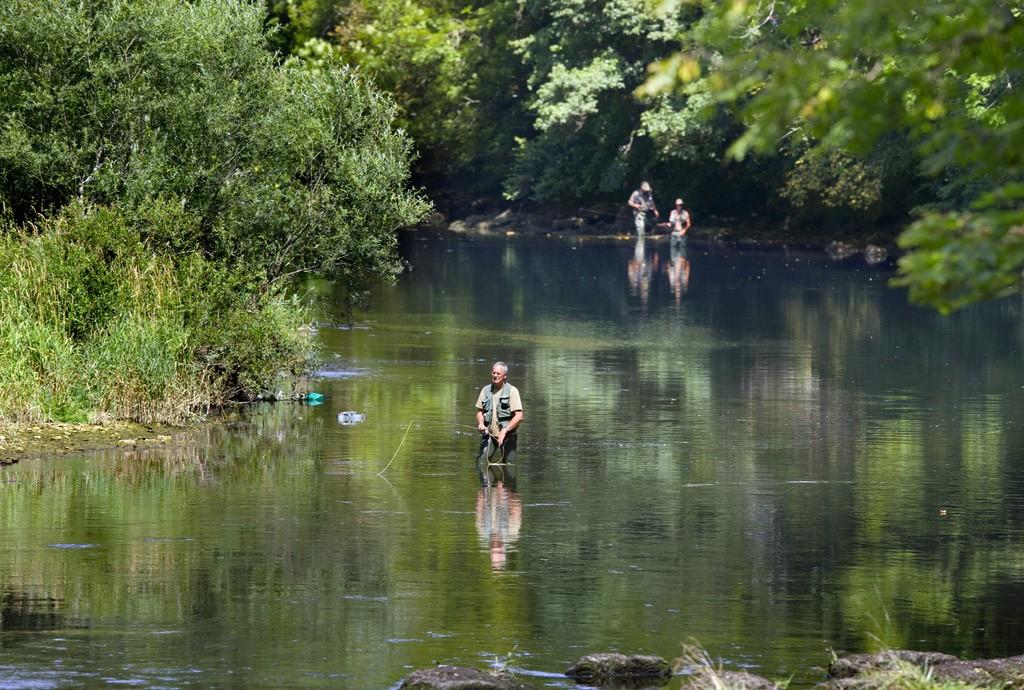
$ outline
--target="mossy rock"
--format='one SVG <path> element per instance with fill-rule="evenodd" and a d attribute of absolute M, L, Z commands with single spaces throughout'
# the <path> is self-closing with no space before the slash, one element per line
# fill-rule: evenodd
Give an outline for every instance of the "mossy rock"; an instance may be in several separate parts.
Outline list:
<path fill-rule="evenodd" d="M 682 684 L 682 690 L 718 690 L 724 687 L 733 690 L 781 690 L 779 685 L 763 677 L 745 672 L 729 671 L 715 671 L 699 674 Z"/>
<path fill-rule="evenodd" d="M 627 655 L 614 653 L 587 654 L 566 671 L 566 675 L 578 681 L 590 684 L 608 680 L 670 678 L 672 673 L 670 663 L 661 657 L 644 655 Z"/>
<path fill-rule="evenodd" d="M 855 654 L 837 659 L 828 667 L 828 674 L 833 678 L 849 678 L 873 671 L 884 670 L 894 670 L 902 663 L 907 663 L 921 667 L 929 666 L 933 667 L 939 664 L 956 661 L 960 661 L 956 656 L 934 652 L 922 652 L 907 650 L 888 650 L 883 652 L 868 654 Z"/>
<path fill-rule="evenodd" d="M 399 690 L 535 690 L 534 686 L 522 683 L 507 673 L 487 671 L 469 667 L 447 666 L 438 666 L 434 668 L 418 670 L 407 676 Z"/>
<path fill-rule="evenodd" d="M 832 663 L 829 669 L 830 676 L 837 680 L 831 683 L 831 687 L 855 687 L 859 681 L 853 680 L 873 673 L 897 670 L 902 663 L 929 669 L 932 679 L 938 682 L 959 682 L 981 688 L 1004 688 L 1024 689 L 1024 656 L 995 659 L 963 660 L 947 654 L 904 650 L 891 650 L 874 654 L 859 654 L 841 658 Z"/>
<path fill-rule="evenodd" d="M 1005 688 L 1024 688 L 1024 655 L 1006 658 L 981 660 L 957 660 L 938 664 L 932 667 L 933 678 L 943 681 L 955 681 L 980 687 Z"/>

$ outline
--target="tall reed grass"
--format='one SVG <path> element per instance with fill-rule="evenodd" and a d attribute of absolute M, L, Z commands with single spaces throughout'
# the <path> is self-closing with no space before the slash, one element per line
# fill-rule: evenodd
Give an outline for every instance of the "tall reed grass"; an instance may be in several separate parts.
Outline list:
<path fill-rule="evenodd" d="M 144 222 L 113 209 L 73 204 L 56 217 L 25 228 L 6 227 L 0 235 L 0 422 L 89 421 L 119 420 L 178 423 L 233 398 L 250 397 L 275 385 L 277 377 L 302 373 L 310 364 L 314 348 L 298 327 L 310 319 L 307 307 L 279 292 L 260 292 L 241 266 L 229 268 L 207 260 L 197 253 L 177 255 L 151 247 L 146 239 L 188 232 L 198 221 L 174 204 L 157 204 L 146 210 Z"/>

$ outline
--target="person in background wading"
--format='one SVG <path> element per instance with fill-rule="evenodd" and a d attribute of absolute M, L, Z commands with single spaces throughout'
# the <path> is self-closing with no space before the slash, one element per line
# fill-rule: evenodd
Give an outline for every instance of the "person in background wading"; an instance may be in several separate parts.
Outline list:
<path fill-rule="evenodd" d="M 491 383 L 482 388 L 476 402 L 476 414 L 477 428 L 482 435 L 480 450 L 477 459 L 477 466 L 483 482 L 489 485 L 497 482 L 514 483 L 514 465 L 517 446 L 517 430 L 523 419 L 523 407 L 518 389 L 507 382 L 508 366 L 499 360 L 493 364 L 491 370 Z"/>
<path fill-rule="evenodd" d="M 686 236 L 691 227 L 692 223 L 689 212 L 683 206 L 683 201 L 680 197 L 675 200 L 675 205 L 670 214 L 669 221 L 669 225 L 671 229 L 671 241 L 674 243 L 681 243 L 685 242 Z"/>
<path fill-rule="evenodd" d="M 633 209 L 635 226 L 638 237 L 643 237 L 645 233 L 647 221 L 647 214 L 652 211 L 656 219 L 660 216 L 654 201 L 651 186 L 647 181 L 643 181 L 639 189 L 634 191 L 629 198 L 628 205 Z"/>

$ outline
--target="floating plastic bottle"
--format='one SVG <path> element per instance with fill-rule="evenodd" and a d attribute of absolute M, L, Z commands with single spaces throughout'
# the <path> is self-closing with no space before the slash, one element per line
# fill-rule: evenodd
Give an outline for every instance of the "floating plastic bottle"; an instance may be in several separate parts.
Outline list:
<path fill-rule="evenodd" d="M 343 425 L 353 425 L 365 421 L 365 415 L 361 413 L 353 411 L 344 411 L 337 414 L 337 421 Z"/>

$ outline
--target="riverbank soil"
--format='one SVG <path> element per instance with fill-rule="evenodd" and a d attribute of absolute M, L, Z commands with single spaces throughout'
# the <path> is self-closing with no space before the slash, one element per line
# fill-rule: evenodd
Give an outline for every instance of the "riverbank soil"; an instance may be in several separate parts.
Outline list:
<path fill-rule="evenodd" d="M 897 241 L 901 228 L 894 226 L 881 226 L 873 230 L 793 226 L 784 222 L 773 222 L 752 217 L 741 221 L 707 217 L 696 224 L 689 234 L 692 239 L 722 245 L 753 248 L 775 248 L 779 247 L 824 250 L 834 259 L 846 259 L 862 253 L 868 264 L 880 263 L 898 254 Z M 565 216 L 552 211 L 520 211 L 497 207 L 486 213 L 479 212 L 454 219 L 437 212 L 419 227 L 479 236 L 512 235 L 533 235 L 556 236 L 575 241 L 585 238 L 626 240 L 635 238 L 634 221 L 623 205 L 607 205 L 606 209 L 578 209 L 576 214 Z M 655 241 L 668 238 L 669 228 L 661 226 L 652 226 L 646 238 Z"/>
<path fill-rule="evenodd" d="M 0 465 L 12 464 L 19 461 L 44 457 L 68 455 L 76 453 L 120 447 L 155 446 L 171 442 L 174 435 L 183 429 L 175 427 L 118 422 L 100 425 L 92 424 L 77 424 L 53 422 L 44 424 L 0 425 Z"/>

